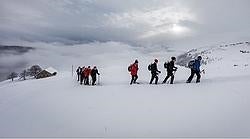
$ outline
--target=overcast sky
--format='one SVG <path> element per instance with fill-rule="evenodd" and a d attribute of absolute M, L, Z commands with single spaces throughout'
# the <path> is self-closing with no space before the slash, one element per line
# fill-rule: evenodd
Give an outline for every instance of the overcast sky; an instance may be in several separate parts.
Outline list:
<path fill-rule="evenodd" d="M 6 41 L 19 39 L 29 41 L 61 42 L 66 43 L 88 42 L 97 41 L 116 41 L 128 43 L 141 44 L 147 43 L 154 44 L 172 44 L 191 43 L 194 41 L 204 41 L 207 43 L 212 40 L 220 42 L 241 40 L 246 41 L 250 39 L 250 0 L 0 0 L 0 40 L 2 43 Z"/>

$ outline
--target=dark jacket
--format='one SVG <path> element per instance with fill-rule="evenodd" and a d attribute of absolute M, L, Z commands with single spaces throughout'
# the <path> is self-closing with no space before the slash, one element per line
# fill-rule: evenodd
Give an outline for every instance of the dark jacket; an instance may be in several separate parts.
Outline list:
<path fill-rule="evenodd" d="M 99 73 L 97 69 L 92 69 L 91 72 L 91 76 L 94 77 L 95 77 L 97 73 L 99 76 Z"/>
<path fill-rule="evenodd" d="M 157 63 L 154 62 L 151 66 L 151 72 L 152 74 L 156 74 L 160 73 L 160 72 L 157 67 Z"/>
<path fill-rule="evenodd" d="M 77 74 L 81 74 L 82 70 L 82 68 L 79 68 L 76 70 Z"/>
<path fill-rule="evenodd" d="M 167 68 L 167 72 L 171 72 L 176 71 L 177 67 L 176 68 L 173 60 L 171 60 L 168 64 Z"/>

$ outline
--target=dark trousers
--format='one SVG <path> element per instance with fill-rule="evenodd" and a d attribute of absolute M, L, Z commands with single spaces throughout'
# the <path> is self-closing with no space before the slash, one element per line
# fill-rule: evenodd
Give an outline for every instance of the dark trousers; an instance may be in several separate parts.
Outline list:
<path fill-rule="evenodd" d="M 92 78 L 92 85 L 95 85 L 96 80 L 97 80 L 96 76 L 91 76 Z"/>
<path fill-rule="evenodd" d="M 88 76 L 84 78 L 84 85 L 89 85 L 89 76 Z"/>
<path fill-rule="evenodd" d="M 174 75 L 173 72 L 167 72 L 167 75 L 163 82 L 164 83 L 166 83 L 169 77 L 171 77 L 170 84 L 173 84 L 174 79 Z"/>
<path fill-rule="evenodd" d="M 201 75 L 200 76 L 200 71 L 198 71 L 191 69 L 191 74 L 187 81 L 185 82 L 190 83 L 191 82 L 195 74 L 196 74 L 197 77 L 196 82 L 197 83 L 201 82 L 200 81 Z"/>
<path fill-rule="evenodd" d="M 151 85 L 154 79 L 155 79 L 155 84 L 159 83 L 158 82 L 158 74 L 156 73 L 151 73 L 151 78 L 150 83 Z"/>
<path fill-rule="evenodd" d="M 130 84 L 135 83 L 136 83 L 137 78 L 138 80 L 138 75 L 133 75 L 131 76 L 131 80 Z"/>
<path fill-rule="evenodd" d="M 84 76 L 82 75 L 80 75 L 80 84 L 83 84 Z"/>

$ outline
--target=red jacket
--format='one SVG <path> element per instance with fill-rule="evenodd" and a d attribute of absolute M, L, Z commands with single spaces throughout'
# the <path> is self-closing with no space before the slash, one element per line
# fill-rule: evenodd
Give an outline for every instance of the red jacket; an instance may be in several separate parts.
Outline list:
<path fill-rule="evenodd" d="M 91 70 L 90 68 L 85 68 L 83 72 L 85 77 L 86 77 L 90 76 Z"/>
<path fill-rule="evenodd" d="M 138 69 L 138 64 L 135 63 L 131 65 L 131 72 L 130 70 L 131 74 L 132 75 L 137 75 L 138 71 L 139 67 Z"/>

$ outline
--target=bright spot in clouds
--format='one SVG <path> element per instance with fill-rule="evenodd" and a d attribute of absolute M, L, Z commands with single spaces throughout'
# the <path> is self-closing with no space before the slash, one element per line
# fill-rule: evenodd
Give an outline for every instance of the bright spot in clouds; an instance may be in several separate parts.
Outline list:
<path fill-rule="evenodd" d="M 171 29 L 173 33 L 177 34 L 182 33 L 184 33 L 188 31 L 188 28 L 175 24 L 173 24 L 172 29 Z"/>
<path fill-rule="evenodd" d="M 157 36 L 162 35 L 172 35 L 180 37 L 185 36 L 180 33 L 191 33 L 189 28 L 180 25 L 178 24 L 184 22 L 182 21 L 196 22 L 196 17 L 194 13 L 190 12 L 190 10 L 186 8 L 182 7 L 176 8 L 178 7 L 163 7 L 165 8 L 161 8 L 148 12 L 141 13 L 139 14 L 137 13 L 136 19 L 137 19 L 137 23 L 140 22 L 146 26 L 147 26 L 147 30 L 138 38 L 148 38 Z"/>

